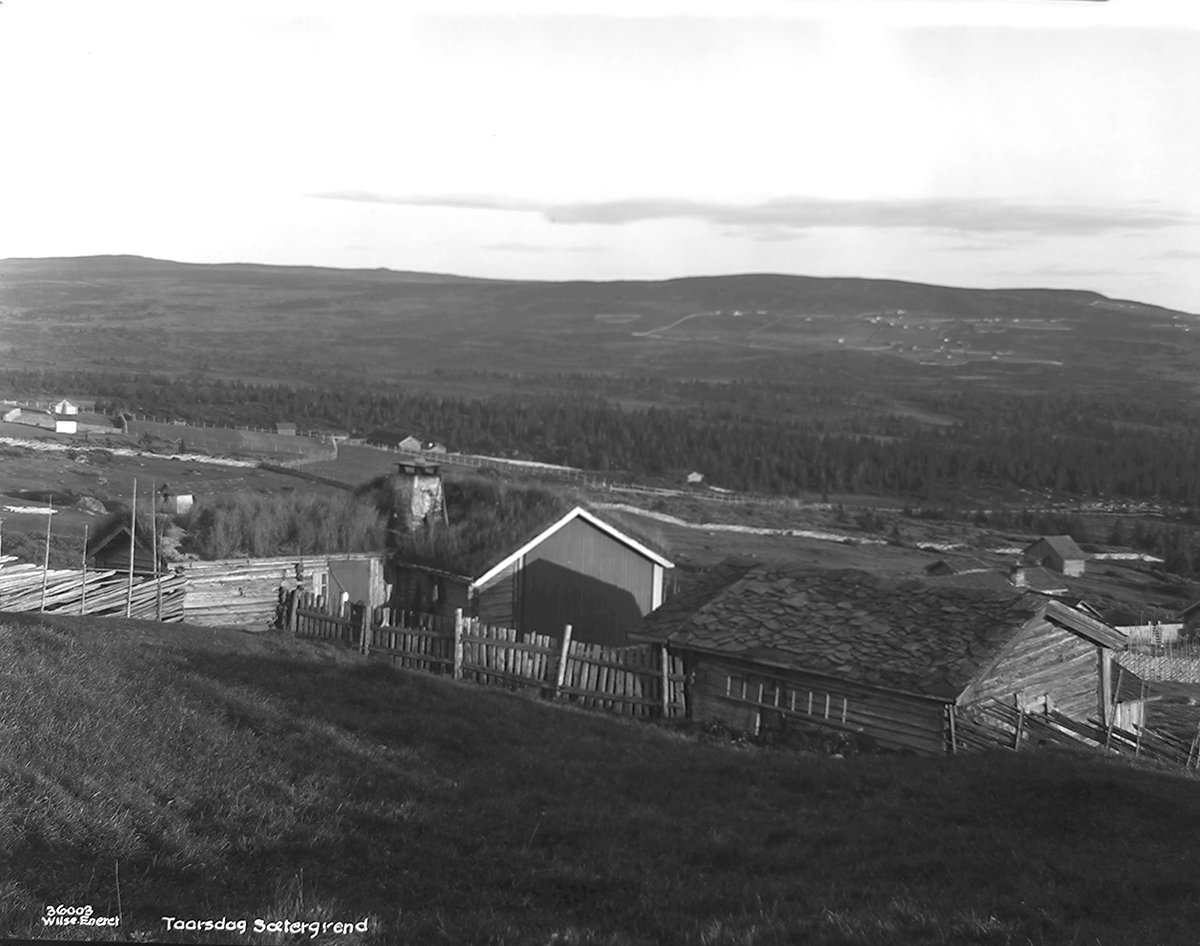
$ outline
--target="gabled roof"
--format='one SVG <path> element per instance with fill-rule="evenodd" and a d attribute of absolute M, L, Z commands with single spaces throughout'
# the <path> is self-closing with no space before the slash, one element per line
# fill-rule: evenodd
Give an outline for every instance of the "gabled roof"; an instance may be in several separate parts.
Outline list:
<path fill-rule="evenodd" d="M 848 679 L 862 684 L 952 701 L 1022 628 L 1037 615 L 1107 647 L 1120 646 L 1125 637 L 1088 616 L 1042 596 L 1018 591 L 941 587 L 929 580 L 888 578 L 854 570 L 826 571 L 763 565 L 751 569 L 706 601 L 686 619 L 669 623 L 662 637 L 676 648 L 712 653 Z"/>
<path fill-rule="evenodd" d="M 128 550 L 130 529 L 129 516 L 127 512 L 114 514 L 106 521 L 102 520 L 97 529 L 88 540 L 86 548 L 86 556 L 89 560 L 115 543 Z M 135 537 L 135 545 L 148 553 L 152 550 L 146 529 L 148 522 L 139 522 Z M 160 550 L 159 555 L 160 561 L 165 561 Z"/>
<path fill-rule="evenodd" d="M 1054 536 L 1042 536 L 1023 551 L 1027 553 L 1040 543 L 1045 542 L 1064 560 L 1086 560 L 1086 555 L 1069 535 L 1056 535 Z"/>
<path fill-rule="evenodd" d="M 579 506 L 577 506 L 520 547 L 510 552 L 471 582 L 476 587 L 481 586 L 569 523 L 577 519 L 582 519 L 644 557 L 665 568 L 674 568 L 673 563 L 628 535 Z"/>
<path fill-rule="evenodd" d="M 365 440 L 394 445 L 398 445 L 406 440 L 411 439 L 423 442 L 421 438 L 414 434 L 385 429 L 375 429 L 366 434 Z"/>

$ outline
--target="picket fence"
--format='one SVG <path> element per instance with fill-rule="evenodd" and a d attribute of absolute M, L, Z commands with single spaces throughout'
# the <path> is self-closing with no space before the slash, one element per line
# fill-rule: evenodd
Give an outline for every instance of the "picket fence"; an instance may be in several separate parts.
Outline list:
<path fill-rule="evenodd" d="M 341 641 L 393 666 L 449 676 L 490 686 L 535 690 L 547 698 L 564 698 L 582 707 L 637 717 L 682 718 L 686 713 L 683 660 L 652 644 L 612 647 L 573 641 L 569 624 L 560 638 L 486 625 L 459 612 L 453 617 L 384 608 L 367 609 L 362 605 L 341 606 L 297 589 L 280 605 L 286 628 L 302 638 Z"/>

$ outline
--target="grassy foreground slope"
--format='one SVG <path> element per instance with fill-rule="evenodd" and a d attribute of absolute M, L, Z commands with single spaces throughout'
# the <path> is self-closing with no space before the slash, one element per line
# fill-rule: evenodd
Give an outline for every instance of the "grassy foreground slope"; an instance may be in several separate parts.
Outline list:
<path fill-rule="evenodd" d="M 812 756 L 728 745 L 703 736 L 576 712 L 522 697 L 369 665 L 342 649 L 232 631 L 83 619 L 3 616 L 0 633 L 0 935 L 37 935 L 46 904 L 92 905 L 99 916 L 117 913 L 119 891 L 124 937 L 181 942 L 745 944 L 1030 943 L 1193 943 L 1200 924 L 1200 880 L 1190 848 L 1200 826 L 1200 781 L 1106 762 L 1033 753 L 944 759 Z M 369 921 L 367 934 L 323 937 L 166 935 L 163 917 Z"/>

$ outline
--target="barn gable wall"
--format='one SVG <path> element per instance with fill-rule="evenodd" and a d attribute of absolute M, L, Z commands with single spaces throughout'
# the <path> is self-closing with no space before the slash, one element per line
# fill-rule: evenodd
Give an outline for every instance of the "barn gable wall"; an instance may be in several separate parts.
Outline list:
<path fill-rule="evenodd" d="M 1025 709 L 1035 710 L 1043 707 L 1048 696 L 1054 709 L 1081 720 L 1102 713 L 1100 668 L 1102 663 L 1101 648 L 1048 621 L 1038 620 L 1023 628 L 1000 659 L 965 690 L 958 701 L 961 707 L 995 698 L 1010 703 L 1016 693 Z"/>

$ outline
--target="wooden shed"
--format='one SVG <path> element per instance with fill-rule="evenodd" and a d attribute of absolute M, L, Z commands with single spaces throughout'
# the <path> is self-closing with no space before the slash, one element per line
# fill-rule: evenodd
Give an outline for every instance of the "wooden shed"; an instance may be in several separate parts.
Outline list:
<path fill-rule="evenodd" d="M 643 617 L 664 602 L 664 572 L 674 564 L 645 544 L 583 508 L 577 506 L 552 522 L 542 522 L 525 541 L 487 549 L 460 569 L 435 568 L 415 561 L 396 560 L 389 576 L 394 583 L 393 607 L 450 616 L 458 608 L 487 624 L 559 637 L 566 624 L 571 624 L 574 639 L 591 644 L 624 645 L 627 632 L 639 625 Z"/>
<path fill-rule="evenodd" d="M 326 600 L 335 607 L 344 599 L 350 603 L 362 602 L 372 607 L 386 603 L 388 593 L 384 579 L 384 557 L 382 553 L 363 552 L 296 555 L 184 562 L 177 565 L 185 579 L 184 620 L 188 623 L 207 625 L 250 625 L 266 628 L 275 621 L 280 591 L 300 587 Z"/>
<path fill-rule="evenodd" d="M 928 580 L 887 578 L 855 570 L 830 571 L 757 565 L 719 589 L 700 596 L 693 611 L 675 607 L 650 615 L 634 639 L 665 642 L 672 653 L 683 657 L 690 682 L 688 706 L 694 720 L 714 720 L 743 731 L 818 725 L 854 734 L 882 747 L 940 753 L 951 748 L 952 720 L 995 698 L 1030 710 L 1047 706 L 1074 718 L 1105 717 L 1112 705 L 1112 650 L 1124 645 L 1123 636 L 1088 614 L 1046 596 L 1012 589 L 955 587 Z"/>
<path fill-rule="evenodd" d="M 1022 560 L 1025 564 L 1045 567 L 1070 577 L 1077 577 L 1084 574 L 1086 555 L 1069 535 L 1057 535 L 1055 536 L 1043 536 L 1022 551 Z"/>
<path fill-rule="evenodd" d="M 129 566 L 130 544 L 130 516 L 127 512 L 114 515 L 100 522 L 89 538 L 86 548 L 85 557 L 89 568 L 110 569 L 125 572 Z M 139 513 L 137 530 L 134 537 L 134 550 L 133 570 L 136 575 L 155 575 L 154 549 L 149 532 L 149 519 L 144 520 Z M 157 572 L 161 574 L 169 570 L 169 564 L 160 551 Z"/>

